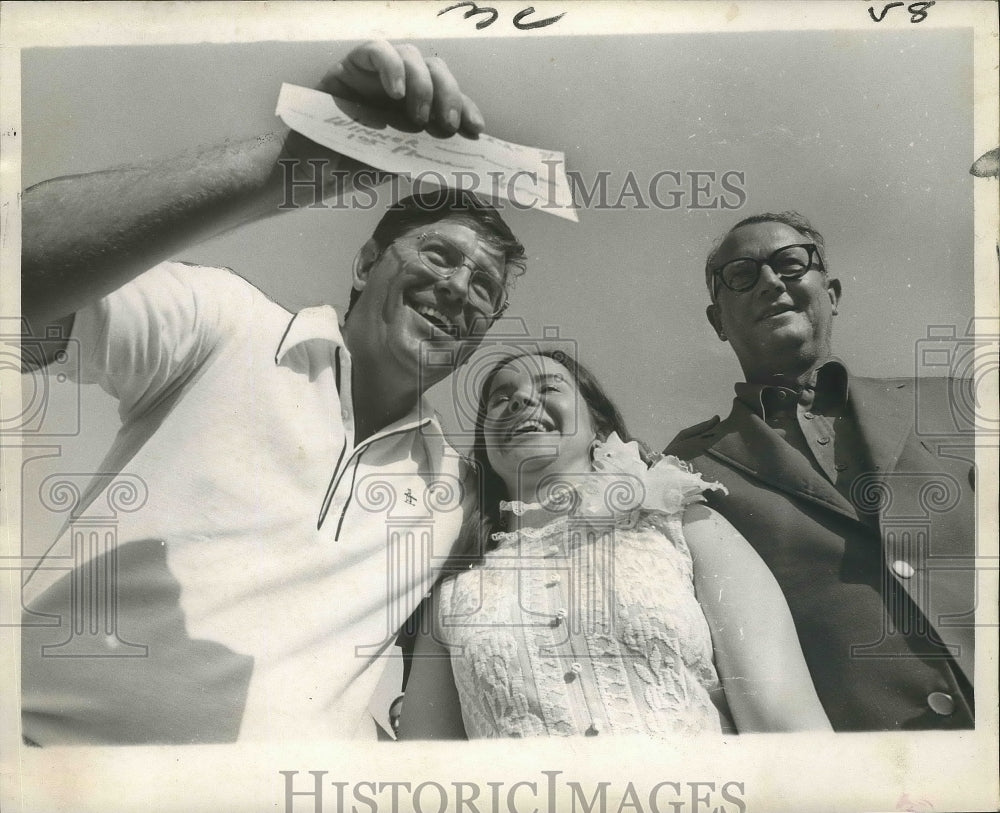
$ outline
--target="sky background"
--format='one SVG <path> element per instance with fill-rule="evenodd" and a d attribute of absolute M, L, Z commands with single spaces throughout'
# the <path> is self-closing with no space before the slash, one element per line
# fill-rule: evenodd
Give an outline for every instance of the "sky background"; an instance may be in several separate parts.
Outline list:
<path fill-rule="evenodd" d="M 603 171 L 614 202 L 631 171 L 643 187 L 660 171 L 742 172 L 747 201 L 739 210 L 701 210 L 660 208 L 582 209 L 578 225 L 540 212 L 505 209 L 504 216 L 527 248 L 530 272 L 517 283 L 509 315 L 523 320 L 530 338 L 553 333 L 571 342 L 617 401 L 634 433 L 659 450 L 684 426 L 727 412 L 740 371 L 729 345 L 718 341 L 705 319 L 704 257 L 716 238 L 743 216 L 795 208 L 826 235 L 829 268 L 843 283 L 843 299 L 834 326 L 836 351 L 857 375 L 913 375 L 916 345 L 931 326 L 955 325 L 961 334 L 973 313 L 972 229 L 973 96 L 971 31 L 910 29 L 903 31 L 821 31 L 415 40 L 425 54 L 439 54 L 485 114 L 488 133 L 501 139 L 566 152 L 568 170 L 579 172 L 589 187 Z M 353 43 L 261 43 L 255 44 L 39 48 L 22 51 L 23 184 L 176 154 L 186 149 L 277 129 L 274 107 L 281 81 L 311 86 Z M 365 210 L 302 210 L 241 229 L 177 255 L 181 260 L 229 266 L 290 310 L 321 303 L 347 305 L 352 259 L 381 214 Z M 118 428 L 114 403 L 94 387 L 81 392 L 81 437 L 66 438 L 54 471 L 92 471 Z M 468 389 L 461 375 L 431 393 L 448 426 L 457 426 L 450 404 Z M 49 379 L 50 410 L 75 409 L 75 389 Z M 27 512 L 25 531 L 51 542 L 58 519 Z"/>

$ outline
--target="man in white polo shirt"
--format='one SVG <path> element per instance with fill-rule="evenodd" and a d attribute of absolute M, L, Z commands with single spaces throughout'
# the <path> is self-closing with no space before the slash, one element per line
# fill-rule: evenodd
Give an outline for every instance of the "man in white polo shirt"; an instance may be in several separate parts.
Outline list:
<path fill-rule="evenodd" d="M 419 195 L 393 206 L 355 257 L 351 306 L 342 324 L 329 306 L 288 313 L 233 272 L 164 260 L 186 244 L 275 211 L 284 196 L 278 160 L 326 160 L 325 195 L 344 190 L 361 166 L 291 133 L 208 150 L 161 164 L 55 179 L 26 191 L 23 203 L 22 311 L 37 337 L 56 324 L 80 347 L 80 381 L 98 384 L 118 399 L 123 425 L 96 478 L 79 500 L 68 528 L 25 581 L 22 650 L 22 717 L 25 740 L 31 744 L 182 743 L 343 737 L 367 734 L 365 706 L 379 676 L 373 666 L 423 596 L 459 534 L 466 474 L 421 393 L 449 373 L 449 364 L 419 365 L 428 351 L 461 364 L 506 305 L 508 280 L 523 269 L 523 250 L 494 208 L 465 193 Z M 402 108 L 416 125 L 443 133 L 483 131 L 482 117 L 440 60 L 422 58 L 415 48 L 378 42 L 356 48 L 326 76 L 320 88 L 337 95 Z M 43 367 L 63 349 L 56 340 L 24 354 L 25 367 Z M 117 504 L 114 539 L 101 529 L 101 519 Z"/>

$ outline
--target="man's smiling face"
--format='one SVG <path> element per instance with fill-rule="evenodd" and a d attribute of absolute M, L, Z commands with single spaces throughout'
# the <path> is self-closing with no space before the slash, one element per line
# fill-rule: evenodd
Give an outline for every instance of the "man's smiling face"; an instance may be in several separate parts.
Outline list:
<path fill-rule="evenodd" d="M 717 332 L 731 343 L 749 380 L 764 378 L 797 376 L 830 353 L 832 318 L 837 311 L 840 292 L 839 282 L 832 280 L 816 264 L 798 279 L 783 279 L 766 262 L 753 289 L 737 293 L 717 282 L 716 302 L 708 308 L 708 316 Z M 720 267 L 737 258 L 764 260 L 783 247 L 812 241 L 787 223 L 764 222 L 745 225 L 733 230 L 721 244 L 714 258 L 714 267 Z"/>
<path fill-rule="evenodd" d="M 411 229 L 380 251 L 371 241 L 363 248 L 355 272 L 355 287 L 362 291 L 351 312 L 345 332 L 352 355 L 362 355 L 381 367 L 383 373 L 417 378 L 423 347 L 449 351 L 457 366 L 469 357 L 481 341 L 492 321 L 492 314 L 484 303 L 482 282 L 491 283 L 502 292 L 505 281 L 505 257 L 468 220 L 450 218 Z M 447 279 L 432 271 L 435 262 L 454 259 L 440 256 L 443 251 L 453 252 L 462 266 Z M 446 366 L 435 364 L 425 368 L 421 383 L 424 390 L 450 373 Z"/>

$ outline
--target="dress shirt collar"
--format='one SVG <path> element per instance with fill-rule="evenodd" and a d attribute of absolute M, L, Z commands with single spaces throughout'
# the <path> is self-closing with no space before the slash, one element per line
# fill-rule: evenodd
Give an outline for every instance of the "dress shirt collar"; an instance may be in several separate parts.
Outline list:
<path fill-rule="evenodd" d="M 817 367 L 806 382 L 787 387 L 772 385 L 751 384 L 744 382 L 737 382 L 734 388 L 738 399 L 753 412 L 763 419 L 767 420 L 769 409 L 773 410 L 774 398 L 779 392 L 792 396 L 788 403 L 801 403 L 818 412 L 827 412 L 841 409 L 847 404 L 849 392 L 849 373 L 843 362 L 835 357 L 831 357 Z"/>
<path fill-rule="evenodd" d="M 343 338 L 337 312 L 332 306 L 317 306 L 304 309 L 293 315 L 278 346 L 275 356 L 275 363 L 281 365 L 293 348 L 310 343 L 327 343 L 331 357 L 335 357 L 338 366 L 337 383 L 344 401 L 344 422 L 352 421 L 352 404 L 350 396 L 349 375 L 345 375 L 341 381 L 341 367 L 345 373 L 350 370 L 350 355 Z M 446 445 L 439 417 L 427 398 L 422 396 L 408 414 L 372 435 L 360 446 L 365 446 L 381 437 L 419 428 L 427 446 L 430 459 L 435 462 L 440 459 Z"/>

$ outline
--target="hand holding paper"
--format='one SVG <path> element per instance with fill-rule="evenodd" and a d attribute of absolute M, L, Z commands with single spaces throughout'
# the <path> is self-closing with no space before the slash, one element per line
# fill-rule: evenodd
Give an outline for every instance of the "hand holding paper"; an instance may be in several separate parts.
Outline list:
<path fill-rule="evenodd" d="M 523 146 L 483 135 L 473 140 L 458 134 L 445 138 L 437 138 L 427 132 L 409 132 L 400 120 L 391 113 L 333 97 L 325 93 L 284 83 L 275 112 L 292 130 L 337 153 L 378 169 L 441 185 L 464 189 L 495 198 L 503 197 L 518 209 L 537 208 L 577 222 L 565 171 L 564 153 Z"/>
<path fill-rule="evenodd" d="M 293 132 L 285 146 L 284 156 L 308 164 L 317 144 L 360 164 L 425 182 L 468 190 L 494 199 L 503 198 L 520 210 L 535 208 L 577 221 L 565 173 L 565 161 L 563 153 L 522 146 L 483 135 L 485 124 L 477 105 L 461 92 L 457 81 L 440 57 L 423 57 L 414 46 L 372 41 L 357 47 L 328 72 L 316 90 L 283 84 L 276 113 Z M 346 168 L 337 162 L 323 195 L 345 191 L 344 178 L 336 176 Z M 311 165 L 299 181 L 304 187 L 313 182 Z"/>
<path fill-rule="evenodd" d="M 371 41 L 352 50 L 344 60 L 336 65 L 325 75 L 317 89 L 337 97 L 378 107 L 404 107 L 410 122 L 420 128 L 427 127 L 437 134 L 450 136 L 459 129 L 471 135 L 481 133 L 486 125 L 478 108 L 462 91 L 444 61 L 437 57 L 425 57 L 412 45 L 394 45 L 385 41 Z"/>

